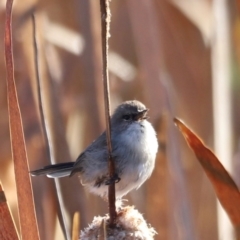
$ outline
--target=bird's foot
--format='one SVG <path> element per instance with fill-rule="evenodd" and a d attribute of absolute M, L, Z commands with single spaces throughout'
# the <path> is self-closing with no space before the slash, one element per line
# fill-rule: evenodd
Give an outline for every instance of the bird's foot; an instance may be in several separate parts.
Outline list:
<path fill-rule="evenodd" d="M 118 183 L 121 179 L 116 172 L 112 177 L 110 177 L 105 181 L 105 185 L 110 185 L 114 183 Z"/>

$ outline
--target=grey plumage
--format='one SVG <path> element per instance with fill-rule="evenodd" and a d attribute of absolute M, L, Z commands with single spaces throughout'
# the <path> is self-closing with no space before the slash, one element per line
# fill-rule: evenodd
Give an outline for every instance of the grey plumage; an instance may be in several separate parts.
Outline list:
<path fill-rule="evenodd" d="M 116 196 L 119 198 L 123 196 L 133 189 L 141 186 L 150 176 L 153 170 L 155 163 L 155 159 L 158 147 L 158 144 L 155 132 L 152 126 L 147 120 L 147 109 L 141 102 L 134 100 L 125 102 L 118 106 L 111 118 L 111 131 L 112 145 L 113 149 L 112 154 L 115 161 L 116 172 L 121 180 L 116 185 Z M 92 144 L 90 144 L 83 153 L 80 154 L 75 163 L 74 162 L 58 164 L 50 166 L 47 166 L 42 169 L 30 172 L 33 176 L 45 174 L 49 177 L 56 177 L 71 176 L 77 173 L 79 174 L 82 184 L 89 188 L 90 191 L 103 197 L 107 196 L 108 187 L 105 183 L 109 180 L 108 173 L 108 153 L 106 141 L 106 135 L 104 131 Z"/>

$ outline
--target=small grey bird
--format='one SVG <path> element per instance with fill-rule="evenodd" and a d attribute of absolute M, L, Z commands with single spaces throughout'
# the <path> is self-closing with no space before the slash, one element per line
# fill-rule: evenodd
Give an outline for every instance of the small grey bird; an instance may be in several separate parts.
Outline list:
<path fill-rule="evenodd" d="M 155 160 L 158 147 L 158 143 L 155 132 L 152 126 L 147 120 L 147 115 L 148 109 L 139 101 L 133 100 L 131 101 L 127 101 L 118 106 L 111 118 L 112 155 L 115 162 L 115 170 L 117 178 L 114 180 L 119 180 L 115 186 L 117 198 L 121 198 L 133 189 L 137 189 L 149 178 L 153 171 L 155 164 Z M 104 131 L 96 140 L 87 147 L 85 151 L 81 153 L 75 162 L 71 162 L 63 163 L 47 166 L 41 169 L 30 172 L 33 176 L 42 175 L 47 175 L 48 177 L 57 178 L 68 176 L 72 176 L 77 173 L 79 174 L 82 184 L 86 186 L 92 192 L 104 198 L 107 198 L 108 186 L 107 186 L 110 182 L 108 171 L 108 152 L 106 140 L 106 134 Z"/>

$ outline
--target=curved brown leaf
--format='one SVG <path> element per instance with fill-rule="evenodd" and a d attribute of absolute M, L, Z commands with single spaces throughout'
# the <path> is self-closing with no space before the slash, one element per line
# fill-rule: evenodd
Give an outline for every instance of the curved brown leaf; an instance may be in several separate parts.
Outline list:
<path fill-rule="evenodd" d="M 72 240 L 79 240 L 80 224 L 80 212 L 75 212 L 73 217 L 72 232 Z"/>
<path fill-rule="evenodd" d="M 31 181 L 29 175 L 28 163 L 27 158 L 25 146 L 21 116 L 18 101 L 14 77 L 13 55 L 12 40 L 12 31 L 11 27 L 12 19 L 12 10 L 13 0 L 6 0 L 6 11 L 5 34 L 5 55 L 7 78 L 7 95 L 8 99 L 9 121 L 11 141 L 12 153 L 14 164 L 15 175 L 18 201 L 19 214 L 21 233 L 21 240 L 38 240 L 39 238 L 38 229 L 36 220 Z"/>
<path fill-rule="evenodd" d="M 188 144 L 194 152 L 196 156 L 213 186 L 216 194 L 221 204 L 227 213 L 233 225 L 239 229 L 240 225 L 240 194 L 239 190 L 237 186 L 229 174 L 225 169 L 218 159 L 210 149 L 206 147 L 202 141 L 180 120 L 175 118 L 174 121 L 177 126 L 183 135 Z"/>
<path fill-rule="evenodd" d="M 17 240 L 19 239 L 14 223 L 10 212 L 8 206 L 4 192 L 0 182 L 0 239 L 2 240 L 6 240 L 10 239 L 13 240 Z"/>

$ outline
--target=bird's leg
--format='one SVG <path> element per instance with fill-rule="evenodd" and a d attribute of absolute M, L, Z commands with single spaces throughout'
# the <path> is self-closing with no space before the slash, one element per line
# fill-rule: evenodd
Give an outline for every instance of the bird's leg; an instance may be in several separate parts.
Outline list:
<path fill-rule="evenodd" d="M 110 177 L 105 181 L 105 185 L 110 185 L 114 183 L 118 183 L 121 179 L 116 172 L 112 177 Z"/>

